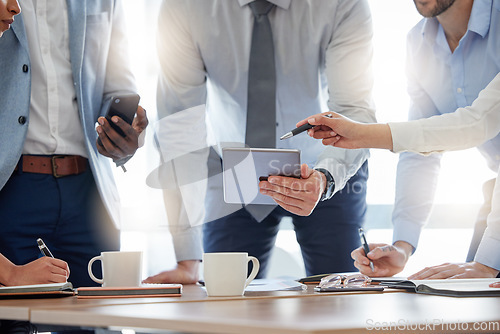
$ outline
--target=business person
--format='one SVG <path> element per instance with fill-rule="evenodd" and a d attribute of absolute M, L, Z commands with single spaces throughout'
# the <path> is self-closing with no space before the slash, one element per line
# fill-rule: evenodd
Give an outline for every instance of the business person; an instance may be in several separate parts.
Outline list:
<path fill-rule="evenodd" d="M 444 151 L 466 149 L 480 145 L 497 136 L 500 131 L 500 73 L 493 80 L 479 95 L 471 106 L 458 109 L 454 112 L 408 122 L 381 124 L 361 124 L 335 113 L 325 113 L 334 116 L 328 119 L 325 114 L 315 115 L 298 123 L 298 127 L 307 122 L 316 126 L 308 132 L 310 136 L 322 140 L 323 144 L 350 149 L 369 148 L 378 148 L 387 149 L 397 153 L 408 151 L 427 155 Z M 497 174 L 492 203 L 492 209 L 487 218 L 487 226 L 477 252 L 475 260 L 466 263 L 446 264 L 426 268 L 408 277 L 412 279 L 487 277 L 496 277 L 500 272 L 500 185 Z M 369 245 L 371 250 L 366 256 L 362 248 L 355 249 L 351 255 L 355 261 L 355 265 L 362 273 L 375 276 L 387 276 L 393 274 L 394 268 L 402 270 L 407 260 L 406 254 L 391 245 L 374 243 Z M 373 273 L 369 266 L 369 259 L 376 265 Z"/>
<path fill-rule="evenodd" d="M 130 158 L 138 147 L 138 137 L 148 123 L 145 112 L 139 107 L 132 127 L 118 117 L 112 120 L 127 134 L 123 139 L 103 117 L 111 95 L 135 92 L 134 80 L 128 64 L 125 25 L 121 2 L 117 0 L 79 1 L 52 0 L 46 1 L 20 0 L 22 12 L 0 40 L 0 127 L 0 230 L 0 252 L 15 264 L 24 264 L 40 256 L 35 242 L 38 237 L 43 238 L 55 256 L 67 262 L 72 270 L 69 279 L 76 287 L 94 285 L 87 272 L 88 260 L 102 251 L 119 249 L 119 232 L 114 223 L 119 224 L 119 200 L 108 156 L 117 161 Z M 97 136 L 102 140 L 102 145 L 97 145 Z"/>
<path fill-rule="evenodd" d="M 40 258 L 24 265 L 16 265 L 7 259 L 4 255 L 0 253 L 0 286 L 22 285 L 61 282 L 65 282 L 69 274 L 69 267 L 64 261 L 57 259 L 46 257 Z M 0 39 L 4 32 L 9 29 L 15 18 L 21 11 L 17 0 L 0 0 Z"/>
<path fill-rule="evenodd" d="M 424 19 L 409 32 L 407 42 L 407 64 L 408 90 L 410 97 L 409 119 L 414 120 L 452 112 L 458 108 L 470 105 L 500 70 L 498 59 L 500 52 L 499 36 L 500 30 L 500 0 L 477 1 L 467 0 L 433 0 L 424 2 L 415 0 L 415 6 Z M 392 221 L 394 225 L 393 244 L 386 249 L 386 254 L 396 255 L 402 261 L 396 266 L 392 266 L 392 261 L 387 261 L 384 277 L 400 272 L 417 246 L 420 232 L 429 216 L 439 174 L 440 154 L 424 156 L 409 152 L 401 153 L 397 171 L 396 197 Z M 466 262 L 475 261 L 494 268 L 496 264 L 476 253 L 486 225 L 486 218 L 491 211 L 491 200 L 495 180 L 489 180 L 483 187 L 485 202 L 479 213 L 473 238 Z M 493 171 L 498 171 L 500 152 L 500 136 L 497 136 L 478 146 L 488 165 Z M 481 254 L 497 252 L 490 243 L 481 243 L 490 250 Z M 449 272 L 443 267 L 442 275 L 456 275 L 455 271 Z M 484 275 L 480 269 L 477 275 Z"/>
<path fill-rule="evenodd" d="M 219 149 L 231 142 L 238 146 L 296 148 L 302 150 L 302 179 L 274 177 L 260 183 L 260 192 L 272 197 L 278 205 L 265 208 L 226 204 L 223 200 L 221 150 L 212 150 L 208 159 L 209 178 L 205 200 L 205 217 L 198 222 L 189 221 L 182 208 L 172 208 L 178 219 L 168 219 L 174 226 L 174 245 L 179 264 L 193 263 L 190 268 L 183 267 L 181 271 L 195 272 L 202 252 L 196 239 L 203 221 L 203 246 L 205 252 L 224 251 L 244 251 L 258 258 L 261 264 L 259 277 L 265 277 L 281 218 L 291 217 L 304 260 L 306 272 L 310 274 L 354 270 L 348 249 L 359 245 L 358 228 L 364 224 L 368 150 L 346 152 L 333 148 L 325 148 L 302 135 L 280 142 L 278 137 L 294 127 L 293 119 L 330 108 L 364 122 L 373 122 L 375 118 L 371 95 L 372 22 L 367 1 L 361 0 L 329 2 L 277 0 L 270 1 L 228 0 L 168 0 L 163 2 L 159 17 L 158 47 L 161 70 L 158 103 L 159 116 L 164 117 L 198 105 L 207 104 L 205 119 L 212 129 Z M 178 268 L 152 277 L 148 281 L 168 281 L 180 272 Z M 165 191 L 166 203 L 183 203 L 180 192 Z M 192 141 L 206 138 L 201 132 Z M 200 159 L 195 165 L 207 162 Z"/>

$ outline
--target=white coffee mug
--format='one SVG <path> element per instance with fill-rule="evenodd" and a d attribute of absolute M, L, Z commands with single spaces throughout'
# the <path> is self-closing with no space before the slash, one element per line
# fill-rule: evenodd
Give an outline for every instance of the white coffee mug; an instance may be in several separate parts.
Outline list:
<path fill-rule="evenodd" d="M 109 252 L 101 252 L 101 255 L 91 259 L 88 264 L 88 272 L 91 279 L 97 283 L 102 284 L 103 287 L 133 287 L 141 285 L 142 265 L 142 252 L 138 251 L 111 251 Z M 96 278 L 92 271 L 92 265 L 97 260 L 101 261 L 103 279 Z"/>
<path fill-rule="evenodd" d="M 243 295 L 245 289 L 256 276 L 259 270 L 260 265 L 258 259 L 243 252 L 222 252 L 218 253 L 203 253 L 203 269 L 205 285 L 208 296 L 239 296 Z M 253 262 L 253 268 L 251 274 L 247 277 L 249 260 Z"/>

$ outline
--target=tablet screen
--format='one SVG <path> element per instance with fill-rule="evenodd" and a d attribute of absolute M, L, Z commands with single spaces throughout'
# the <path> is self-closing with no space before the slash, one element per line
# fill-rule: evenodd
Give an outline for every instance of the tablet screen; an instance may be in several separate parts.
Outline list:
<path fill-rule="evenodd" d="M 222 152 L 223 164 L 223 177 L 224 199 L 226 203 L 239 204 L 276 204 L 270 196 L 260 194 L 258 185 L 260 181 L 272 175 L 280 175 L 300 178 L 300 151 L 288 149 L 269 149 L 247 148 L 223 148 Z"/>

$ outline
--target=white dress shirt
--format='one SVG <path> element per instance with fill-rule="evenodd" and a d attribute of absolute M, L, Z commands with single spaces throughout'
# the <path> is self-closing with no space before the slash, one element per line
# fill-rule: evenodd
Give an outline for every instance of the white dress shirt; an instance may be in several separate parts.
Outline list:
<path fill-rule="evenodd" d="M 310 166 L 329 170 L 335 181 L 335 192 L 342 190 L 348 179 L 354 175 L 369 156 L 369 150 L 347 150 L 325 146 L 304 134 L 280 141 L 280 136 L 295 128 L 296 122 L 316 113 L 333 110 L 361 122 L 375 122 L 375 115 L 371 92 L 373 83 L 372 68 L 372 24 L 368 1 L 361 0 L 270 0 L 277 6 L 268 14 L 274 39 L 277 89 L 276 94 L 276 148 L 301 149 L 301 162 Z M 158 115 L 164 117 L 191 108 L 206 104 L 206 112 L 202 117 L 190 119 L 193 129 L 204 129 L 204 121 L 212 131 L 218 148 L 225 146 L 243 146 L 245 139 L 248 81 L 248 69 L 254 16 L 248 4 L 251 0 L 165 0 L 159 14 L 158 50 L 161 67 L 158 101 Z M 161 148 L 163 158 L 186 154 L 186 143 L 192 144 L 192 151 L 207 146 L 205 133 L 200 131 L 196 136 L 186 135 L 185 126 L 178 126 L 177 132 L 171 127 L 159 128 L 158 137 L 172 137 L 172 143 Z M 178 261 L 200 258 L 192 245 L 194 229 L 174 228 L 174 245 Z M 206 221 L 237 211 L 237 206 L 219 202 L 216 194 L 222 195 L 222 182 L 208 187 L 207 201 L 216 198 L 213 203 L 207 203 Z M 180 226 L 198 226 L 204 221 L 188 221 L 188 216 L 179 214 L 177 222 L 169 220 L 169 224 Z M 182 203 L 172 195 L 167 202 Z M 194 166 L 206 164 L 201 158 Z"/>
<path fill-rule="evenodd" d="M 393 151 L 397 153 L 405 151 L 428 154 L 448 150 L 456 150 L 465 149 L 477 146 L 497 136 L 500 131 L 500 73 L 493 80 L 480 94 L 471 106 L 457 109 L 455 112 L 429 118 L 399 123 L 389 123 L 391 130 L 393 142 Z M 492 210 L 487 219 L 487 226 L 474 260 L 490 267 L 500 270 L 500 192 L 499 169 L 492 201 Z"/>
<path fill-rule="evenodd" d="M 32 81 L 29 121 L 27 136 L 23 150 L 23 154 L 41 154 L 45 155 L 60 154 L 78 155 L 88 157 L 84 142 L 84 134 L 79 115 L 70 60 L 67 5 L 65 0 L 20 0 L 23 18 L 27 35 L 30 57 L 30 66 Z"/>

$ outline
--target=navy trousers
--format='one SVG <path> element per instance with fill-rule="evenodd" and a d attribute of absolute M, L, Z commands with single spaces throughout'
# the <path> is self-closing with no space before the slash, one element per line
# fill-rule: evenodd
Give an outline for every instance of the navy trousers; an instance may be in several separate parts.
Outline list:
<path fill-rule="evenodd" d="M 38 258 L 41 254 L 37 246 L 36 238 L 42 238 L 55 257 L 64 260 L 69 264 L 70 272 L 69 280 L 75 287 L 84 286 L 97 286 L 90 278 L 87 269 L 88 262 L 93 257 L 99 255 L 101 251 L 119 250 L 119 232 L 115 227 L 106 211 L 98 193 L 90 166 L 85 173 L 59 178 L 55 178 L 51 175 L 15 172 L 4 187 L 0 191 L 0 252 L 17 265 L 25 264 Z M 100 264 L 98 260 L 92 270 L 97 277 L 102 277 Z"/>
<path fill-rule="evenodd" d="M 246 252 L 259 259 L 260 267 L 258 278 L 265 278 L 268 268 L 268 264 L 279 228 L 279 222 L 283 217 L 288 216 L 292 218 L 297 241 L 300 245 L 307 275 L 313 275 L 327 273 L 357 271 L 350 256 L 351 251 L 360 246 L 358 229 L 363 226 L 366 212 L 366 183 L 368 176 L 368 167 L 366 162 L 351 179 L 343 190 L 335 194 L 333 198 L 327 201 L 319 202 L 312 214 L 306 217 L 294 215 L 278 206 L 275 210 L 259 224 L 244 208 L 224 217 L 204 224 L 203 231 L 203 243 L 205 252 Z"/>

